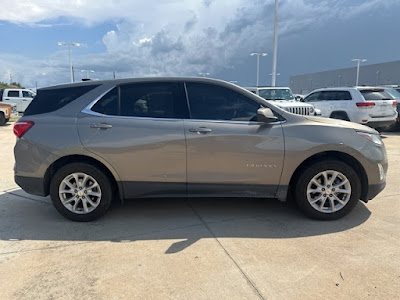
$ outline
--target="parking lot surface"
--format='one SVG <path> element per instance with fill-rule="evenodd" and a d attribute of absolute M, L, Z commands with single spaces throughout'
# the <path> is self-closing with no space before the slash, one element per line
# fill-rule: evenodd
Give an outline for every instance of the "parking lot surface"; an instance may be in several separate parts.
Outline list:
<path fill-rule="evenodd" d="M 13 182 L 13 148 L 15 141 L 11 123 L 0 128 L 0 299 L 235 299 L 311 299 L 315 298 L 334 299 L 398 299 L 400 292 L 400 204 L 399 189 L 400 167 L 400 133 L 383 134 L 389 158 L 389 169 L 386 189 L 376 198 L 367 204 L 360 202 L 352 213 L 339 221 L 323 222 L 307 219 L 290 204 L 286 205 L 275 200 L 255 199 L 153 199 L 126 201 L 123 206 L 115 205 L 103 219 L 89 223 L 75 223 L 65 219 L 54 209 L 49 198 L 34 197 L 25 193 Z"/>

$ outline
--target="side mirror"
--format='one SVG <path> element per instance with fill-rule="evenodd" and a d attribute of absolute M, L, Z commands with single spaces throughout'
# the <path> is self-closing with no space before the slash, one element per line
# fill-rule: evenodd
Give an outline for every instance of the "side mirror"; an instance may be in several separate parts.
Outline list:
<path fill-rule="evenodd" d="M 273 122 L 278 121 L 278 117 L 275 116 L 270 108 L 261 108 L 257 110 L 257 121 L 260 122 L 269 123 Z"/>
<path fill-rule="evenodd" d="M 295 96 L 295 100 L 297 101 L 301 101 L 302 97 L 300 96 Z"/>

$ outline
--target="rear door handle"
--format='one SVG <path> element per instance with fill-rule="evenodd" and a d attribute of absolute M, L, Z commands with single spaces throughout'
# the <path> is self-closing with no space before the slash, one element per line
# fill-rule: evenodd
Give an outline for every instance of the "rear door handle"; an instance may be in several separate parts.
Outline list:
<path fill-rule="evenodd" d="M 92 124 L 91 123 L 90 128 L 92 128 L 107 129 L 112 128 L 112 125 L 104 123 L 94 123 L 96 124 Z"/>
<path fill-rule="evenodd" d="M 189 129 L 189 132 L 195 132 L 201 134 L 199 133 L 204 133 L 204 134 L 212 132 L 212 129 L 204 127 L 201 127 L 197 128 L 193 128 Z"/>

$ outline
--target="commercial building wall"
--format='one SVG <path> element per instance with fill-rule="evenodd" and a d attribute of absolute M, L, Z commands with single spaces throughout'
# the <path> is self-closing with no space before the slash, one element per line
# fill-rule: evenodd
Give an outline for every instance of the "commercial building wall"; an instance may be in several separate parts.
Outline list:
<path fill-rule="evenodd" d="M 294 94 L 306 94 L 317 88 L 345 86 L 354 86 L 356 83 L 356 73 L 357 67 L 326 71 L 322 72 L 291 76 L 290 79 L 290 86 Z M 360 64 L 359 85 L 369 85 L 400 84 L 400 61 L 395 61 L 391 62 L 377 64 L 367 65 Z"/>

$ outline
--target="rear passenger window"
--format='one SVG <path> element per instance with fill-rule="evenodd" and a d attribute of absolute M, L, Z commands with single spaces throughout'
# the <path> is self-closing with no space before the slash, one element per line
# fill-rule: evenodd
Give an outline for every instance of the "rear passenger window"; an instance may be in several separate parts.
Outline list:
<path fill-rule="evenodd" d="M 351 96 L 349 92 L 347 91 L 322 91 L 321 94 L 320 99 L 324 101 L 336 101 L 351 100 Z"/>
<path fill-rule="evenodd" d="M 19 97 L 19 91 L 8 91 L 8 97 Z"/>
<path fill-rule="evenodd" d="M 41 114 L 55 111 L 74 101 L 76 99 L 87 93 L 100 85 L 86 85 L 88 86 L 83 86 L 64 88 L 44 89 L 40 89 L 34 99 L 27 108 L 24 113 L 24 116 Z"/>
<path fill-rule="evenodd" d="M 350 92 L 346 91 L 337 91 L 337 96 L 336 96 L 338 100 L 352 100 L 352 98 Z"/>
<path fill-rule="evenodd" d="M 139 83 L 120 86 L 120 101 L 121 109 L 120 116 L 139 117 L 164 118 L 184 118 L 188 115 L 185 92 L 184 90 L 183 83 L 155 82 L 157 83 Z"/>
<path fill-rule="evenodd" d="M 108 93 L 99 100 L 91 109 L 93 111 L 101 114 L 108 115 L 117 115 L 119 114 L 118 109 L 118 88 L 114 88 Z"/>

